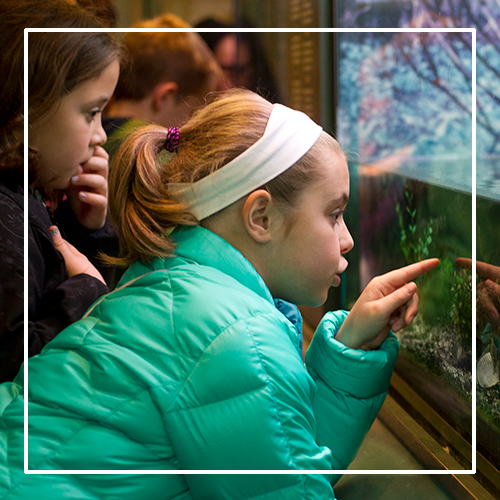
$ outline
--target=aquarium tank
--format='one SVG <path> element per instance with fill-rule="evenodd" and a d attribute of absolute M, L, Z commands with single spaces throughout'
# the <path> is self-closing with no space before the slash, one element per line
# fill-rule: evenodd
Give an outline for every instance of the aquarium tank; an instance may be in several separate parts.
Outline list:
<path fill-rule="evenodd" d="M 343 28 L 387 28 L 387 31 L 343 32 L 338 34 L 336 46 L 338 81 L 337 136 L 349 159 L 351 175 L 351 197 L 345 219 L 356 243 L 346 275 L 343 292 L 345 306 L 350 307 L 368 281 L 378 274 L 428 257 L 438 257 L 442 263 L 436 270 L 419 279 L 420 312 L 413 325 L 398 334 L 401 347 L 396 373 L 415 389 L 469 444 L 472 439 L 473 384 L 472 367 L 476 367 L 477 452 L 498 469 L 500 465 L 500 70 L 500 4 L 495 0 L 472 2 L 463 0 L 359 1 L 337 1 L 337 24 Z M 473 103 L 473 34 L 464 28 L 476 28 L 476 99 Z M 473 183 L 473 104 L 476 108 L 476 176 Z M 439 29 L 433 32 L 389 32 L 390 28 Z M 472 276 L 474 229 L 476 234 L 477 276 Z M 471 456 L 459 456 L 458 460 L 465 469 L 470 468 Z"/>

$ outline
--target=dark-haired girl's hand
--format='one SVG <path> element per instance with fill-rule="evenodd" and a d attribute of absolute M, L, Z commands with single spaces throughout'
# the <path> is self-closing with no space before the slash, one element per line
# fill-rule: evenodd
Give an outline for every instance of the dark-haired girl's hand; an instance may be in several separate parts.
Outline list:
<path fill-rule="evenodd" d="M 396 332 L 412 323 L 418 311 L 418 302 L 417 285 L 411 281 L 419 276 L 435 268 L 439 263 L 439 259 L 428 259 L 393 271 L 373 279 L 367 286 L 354 305 L 335 337 L 338 341 L 349 347 L 356 349 L 371 350 L 380 346 L 391 330 Z"/>
<path fill-rule="evenodd" d="M 66 192 L 69 202 L 75 215 L 82 226 L 94 230 L 102 228 L 105 224 L 108 204 L 108 183 L 109 157 L 106 151 L 100 146 L 96 146 L 93 157 L 82 165 L 82 172 L 78 175 L 73 177 L 70 186 Z"/>
<path fill-rule="evenodd" d="M 96 278 L 104 284 L 107 284 L 100 273 L 88 259 L 87 257 L 80 252 L 72 245 L 65 240 L 61 235 L 57 227 L 58 226 L 51 226 L 50 230 L 53 240 L 55 248 L 61 253 L 64 259 L 68 275 L 70 278 L 79 274 L 87 274 Z"/>

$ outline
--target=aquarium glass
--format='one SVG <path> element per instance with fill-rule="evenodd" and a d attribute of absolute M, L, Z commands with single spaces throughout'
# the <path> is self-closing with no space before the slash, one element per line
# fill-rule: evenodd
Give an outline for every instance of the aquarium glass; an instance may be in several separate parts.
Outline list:
<path fill-rule="evenodd" d="M 420 312 L 413 326 L 400 333 L 401 353 L 397 369 L 466 439 L 471 440 L 472 363 L 477 367 L 478 449 L 497 466 L 500 462 L 500 396 L 498 351 L 500 347 L 500 5 L 496 0 L 475 2 L 461 0 L 367 1 L 338 1 L 338 27 L 355 28 L 476 28 L 477 45 L 476 144 L 477 233 L 476 248 L 478 264 L 477 304 L 473 304 L 471 265 L 472 256 L 473 232 L 473 209 L 472 34 L 468 32 L 399 33 L 389 32 L 338 33 L 338 94 L 337 135 L 350 160 L 352 195 L 346 218 L 356 242 L 353 262 L 346 274 L 346 301 L 348 307 L 371 278 L 394 268 L 429 257 L 440 257 L 440 268 L 419 280 Z M 477 324 L 472 326 L 472 308 L 477 306 Z M 473 341 L 477 348 L 477 359 L 472 359 Z"/>

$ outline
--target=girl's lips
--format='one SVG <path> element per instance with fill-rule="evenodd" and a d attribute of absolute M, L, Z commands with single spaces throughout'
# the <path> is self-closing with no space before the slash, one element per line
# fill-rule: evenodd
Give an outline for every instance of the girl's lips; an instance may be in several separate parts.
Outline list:
<path fill-rule="evenodd" d="M 332 287 L 336 287 L 340 286 L 341 280 L 340 276 L 339 275 L 335 275 L 333 283 L 332 282 Z"/>

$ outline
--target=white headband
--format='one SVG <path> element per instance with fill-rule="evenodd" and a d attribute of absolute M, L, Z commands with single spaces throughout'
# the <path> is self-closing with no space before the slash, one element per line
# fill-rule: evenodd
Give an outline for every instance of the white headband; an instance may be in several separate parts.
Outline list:
<path fill-rule="evenodd" d="M 275 103 L 263 136 L 255 143 L 245 151 L 227 164 L 212 174 L 192 184 L 184 183 L 172 184 L 168 187 L 181 202 L 187 204 L 190 210 L 199 221 L 227 207 L 249 193 L 272 180 L 296 163 L 312 147 L 319 137 L 323 129 L 303 113 Z"/>

